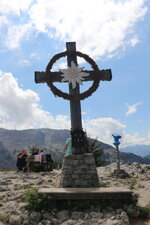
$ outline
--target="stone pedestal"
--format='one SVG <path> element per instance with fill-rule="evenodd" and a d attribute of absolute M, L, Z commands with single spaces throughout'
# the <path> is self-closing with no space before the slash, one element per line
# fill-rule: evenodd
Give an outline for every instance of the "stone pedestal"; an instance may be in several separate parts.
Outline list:
<path fill-rule="evenodd" d="M 97 173 L 96 164 L 95 166 L 95 161 L 94 157 L 92 153 L 88 153 L 84 154 L 76 154 L 68 156 L 65 156 L 62 168 L 62 172 L 61 176 L 60 187 L 69 188 L 83 188 L 100 187 L 99 180 Z"/>

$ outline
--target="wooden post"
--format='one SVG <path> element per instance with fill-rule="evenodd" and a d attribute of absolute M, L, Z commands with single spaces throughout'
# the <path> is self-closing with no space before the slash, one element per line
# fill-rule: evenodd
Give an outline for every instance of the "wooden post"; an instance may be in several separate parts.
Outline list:
<path fill-rule="evenodd" d="M 74 101 L 70 100 L 70 109 L 71 125 L 71 129 L 72 131 L 77 130 L 82 130 L 82 126 L 81 111 L 81 105 L 80 101 Z M 67 51 L 71 52 L 72 51 L 76 52 L 76 43 L 74 42 L 67 42 L 66 45 Z M 73 89 L 71 84 L 69 84 L 69 93 L 72 94 L 78 94 L 80 93 L 80 89 L 79 84 L 76 84 L 76 87 Z M 71 65 L 72 60 L 77 66 L 77 59 L 76 55 L 70 55 L 67 59 L 68 66 L 72 66 Z M 76 148 L 73 148 L 73 153 L 77 153 L 81 150 L 75 147 Z"/>

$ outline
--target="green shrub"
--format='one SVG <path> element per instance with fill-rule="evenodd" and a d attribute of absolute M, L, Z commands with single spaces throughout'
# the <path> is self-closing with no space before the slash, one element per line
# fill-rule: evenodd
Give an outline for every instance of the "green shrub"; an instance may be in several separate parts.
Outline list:
<path fill-rule="evenodd" d="M 131 183 L 129 185 L 129 189 L 132 190 L 133 190 L 136 183 L 137 183 L 137 179 L 138 178 L 134 177 L 131 179 Z"/>
<path fill-rule="evenodd" d="M 30 148 L 31 155 L 35 155 L 39 153 L 39 149 L 37 147 L 33 146 Z"/>
<path fill-rule="evenodd" d="M 128 203 L 131 204 L 135 206 L 137 206 L 138 202 L 139 194 L 133 193 L 131 198 Z"/>
<path fill-rule="evenodd" d="M 23 199 L 21 199 L 27 203 L 27 204 L 25 208 L 28 210 L 32 210 L 39 211 L 43 209 L 47 209 L 48 208 L 50 203 L 51 197 L 47 195 L 38 193 L 38 189 L 34 187 L 32 187 L 25 191 L 23 195 Z"/>
<path fill-rule="evenodd" d="M 62 167 L 62 159 L 55 159 L 53 163 L 53 169 L 61 169 Z"/>
<path fill-rule="evenodd" d="M 97 140 L 97 138 L 93 140 L 94 139 L 88 138 L 86 138 L 86 144 L 85 142 L 84 152 L 89 153 L 93 153 L 94 155 L 96 166 L 99 167 L 103 165 L 105 161 L 106 160 L 102 160 L 101 157 L 103 154 L 103 150 L 101 146 L 101 142 L 100 144 Z"/>
<path fill-rule="evenodd" d="M 2 221 L 4 223 L 8 223 L 9 221 L 10 216 L 6 214 L 0 214 L 0 221 Z"/>
<path fill-rule="evenodd" d="M 142 206 L 138 206 L 138 208 L 140 212 L 140 217 L 145 218 L 150 218 L 150 204 L 148 204 L 148 205 L 144 207 Z"/>

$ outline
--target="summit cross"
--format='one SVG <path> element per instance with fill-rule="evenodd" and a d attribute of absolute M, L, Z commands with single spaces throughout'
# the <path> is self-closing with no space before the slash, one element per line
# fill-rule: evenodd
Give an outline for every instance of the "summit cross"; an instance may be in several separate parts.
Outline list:
<path fill-rule="evenodd" d="M 73 151 L 74 155 L 82 152 L 82 148 L 84 144 L 84 133 L 82 127 L 81 109 L 81 105 L 80 100 L 85 98 L 81 98 L 79 97 L 83 94 L 82 93 L 80 95 L 80 87 L 78 83 L 77 82 L 74 88 L 70 82 L 69 85 L 69 94 L 67 94 L 67 100 L 70 100 L 70 107 L 71 127 L 72 141 Z M 47 83 L 50 87 L 52 91 L 51 84 L 52 86 L 54 82 L 62 82 L 62 74 L 61 70 L 56 72 L 53 72 L 49 71 L 49 66 L 51 70 L 51 68 L 50 64 L 54 64 L 50 61 L 47 67 L 46 72 L 42 72 L 36 71 L 35 74 L 35 83 Z M 83 81 L 94 81 L 96 85 L 97 81 L 99 84 L 100 80 L 105 81 L 110 81 L 112 78 L 111 69 L 103 70 L 96 69 L 96 70 L 88 70 L 82 71 L 89 74 L 88 76 L 85 76 Z M 67 56 L 67 65 L 71 68 L 73 62 L 77 67 L 77 56 L 81 57 L 86 55 L 82 54 L 78 54 L 81 52 L 76 52 L 76 43 L 74 42 L 67 42 L 66 45 L 66 52 L 63 53 L 61 57 Z M 90 64 L 93 64 L 95 63 L 92 59 L 88 57 Z M 96 90 L 98 86 L 97 86 L 95 90 L 87 96 L 88 97 L 89 96 Z M 56 92 L 52 92 L 56 95 Z M 55 56 L 52 58 L 56 58 Z M 61 97 L 63 96 L 57 95 Z M 56 61 L 55 59 L 54 62 Z"/>

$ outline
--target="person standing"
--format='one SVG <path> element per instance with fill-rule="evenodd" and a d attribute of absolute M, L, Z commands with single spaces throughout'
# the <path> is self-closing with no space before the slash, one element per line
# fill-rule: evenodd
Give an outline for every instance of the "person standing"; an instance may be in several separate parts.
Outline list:
<path fill-rule="evenodd" d="M 70 155 L 72 155 L 72 142 L 71 138 L 68 138 L 65 143 L 64 145 L 65 155 L 65 156 Z"/>

